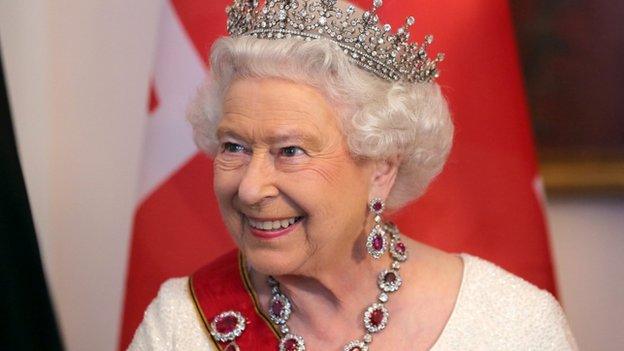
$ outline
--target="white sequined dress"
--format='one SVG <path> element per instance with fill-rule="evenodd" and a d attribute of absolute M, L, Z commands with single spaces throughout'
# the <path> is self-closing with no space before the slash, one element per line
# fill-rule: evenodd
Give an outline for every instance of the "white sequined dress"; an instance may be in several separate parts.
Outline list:
<path fill-rule="evenodd" d="M 578 350 L 561 307 L 551 294 L 534 286 L 522 279 L 485 260 L 466 254 L 461 254 L 464 264 L 464 271 L 459 294 L 453 311 L 445 327 L 431 350 L 438 351 L 453 350 Z M 188 278 L 176 278 L 169 280 L 163 284 L 157 296 L 147 309 L 143 321 L 135 334 L 129 350 L 134 351 L 163 350 L 194 350 L 217 351 L 207 332 L 199 315 L 189 291 Z"/>

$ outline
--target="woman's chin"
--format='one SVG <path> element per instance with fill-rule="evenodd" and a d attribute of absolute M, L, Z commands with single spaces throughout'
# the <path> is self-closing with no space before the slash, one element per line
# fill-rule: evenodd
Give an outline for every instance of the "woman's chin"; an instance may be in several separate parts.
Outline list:
<path fill-rule="evenodd" d="M 293 273 L 299 268 L 303 260 L 299 258 L 295 252 L 286 252 L 269 248 L 247 248 L 242 250 L 246 261 L 251 268 L 259 273 L 266 275 L 278 276 Z"/>

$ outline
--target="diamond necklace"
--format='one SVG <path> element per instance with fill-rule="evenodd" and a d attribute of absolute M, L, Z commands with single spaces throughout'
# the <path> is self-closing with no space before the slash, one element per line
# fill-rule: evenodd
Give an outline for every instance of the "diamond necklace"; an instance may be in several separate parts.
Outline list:
<path fill-rule="evenodd" d="M 400 233 L 395 225 L 391 222 L 384 224 L 385 232 L 391 235 L 390 251 L 392 258 L 391 268 L 382 270 L 378 275 L 377 284 L 380 291 L 376 302 L 372 303 L 365 311 L 363 317 L 364 328 L 366 332 L 362 338 L 351 341 L 344 346 L 343 351 L 368 351 L 373 338 L 373 334 L 380 332 L 387 326 L 389 314 L 386 304 L 389 299 L 389 294 L 397 291 L 403 282 L 399 274 L 400 264 L 408 258 L 406 248 L 400 237 Z M 279 326 L 283 336 L 280 340 L 279 351 L 306 351 L 304 339 L 300 336 L 293 333 L 288 326 L 287 322 L 292 311 L 292 305 L 288 297 L 281 292 L 279 282 L 270 275 L 267 279 L 267 283 L 271 289 L 271 297 L 268 310 L 270 319 Z"/>

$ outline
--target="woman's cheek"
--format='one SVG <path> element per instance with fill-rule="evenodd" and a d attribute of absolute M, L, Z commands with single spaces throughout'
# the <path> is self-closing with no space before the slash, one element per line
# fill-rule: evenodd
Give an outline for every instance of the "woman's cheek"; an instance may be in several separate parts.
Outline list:
<path fill-rule="evenodd" d="M 213 167 L 213 175 L 214 173 L 213 185 L 215 193 L 219 199 L 219 201 L 228 201 L 237 192 L 244 169 L 243 165 L 235 163 L 225 162 L 218 162 L 215 160 Z"/>
<path fill-rule="evenodd" d="M 239 169 L 245 165 L 248 161 L 248 157 L 245 155 L 225 155 L 221 154 L 216 157 L 213 164 L 215 171 L 221 171 L 226 172 L 233 171 Z"/>
<path fill-rule="evenodd" d="M 318 160 L 315 162 L 311 162 L 301 167 L 300 170 L 301 174 L 307 179 L 314 182 L 319 186 L 329 186 L 338 185 L 341 181 L 342 173 L 341 168 L 341 163 L 336 160 L 331 160 L 326 159 L 322 160 Z"/>

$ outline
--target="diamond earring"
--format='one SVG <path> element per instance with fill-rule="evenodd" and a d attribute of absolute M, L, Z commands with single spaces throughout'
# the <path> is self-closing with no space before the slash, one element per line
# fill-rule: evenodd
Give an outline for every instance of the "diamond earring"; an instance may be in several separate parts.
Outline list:
<path fill-rule="evenodd" d="M 374 219 L 375 223 L 372 228 L 367 237 L 366 245 L 368 253 L 375 259 L 379 259 L 388 249 L 388 242 L 385 231 L 382 225 L 382 220 L 381 215 L 385 207 L 385 204 L 383 200 L 379 198 L 373 198 L 369 203 L 369 209 L 374 215 Z"/>

